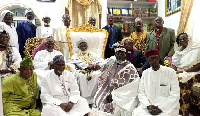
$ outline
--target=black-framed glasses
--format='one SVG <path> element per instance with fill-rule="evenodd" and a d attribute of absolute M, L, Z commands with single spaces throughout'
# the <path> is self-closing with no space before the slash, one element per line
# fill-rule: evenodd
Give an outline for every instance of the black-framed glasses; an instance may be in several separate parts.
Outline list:
<path fill-rule="evenodd" d="M 179 41 L 184 41 L 188 40 L 188 37 L 183 38 L 179 39 Z"/>

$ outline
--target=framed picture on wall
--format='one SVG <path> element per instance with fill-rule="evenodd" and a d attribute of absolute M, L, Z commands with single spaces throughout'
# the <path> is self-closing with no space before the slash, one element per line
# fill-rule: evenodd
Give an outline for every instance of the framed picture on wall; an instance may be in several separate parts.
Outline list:
<path fill-rule="evenodd" d="M 168 16 L 177 12 L 180 11 L 181 7 L 181 0 L 165 0 L 165 15 Z"/>

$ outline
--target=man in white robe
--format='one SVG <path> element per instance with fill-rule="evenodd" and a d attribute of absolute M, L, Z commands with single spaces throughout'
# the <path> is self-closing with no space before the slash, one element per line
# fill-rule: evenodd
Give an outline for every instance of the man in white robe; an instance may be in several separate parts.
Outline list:
<path fill-rule="evenodd" d="M 75 78 L 72 73 L 66 70 L 64 70 L 65 68 L 65 61 L 63 56 L 61 55 L 57 55 L 59 56 L 55 56 L 53 60 L 54 66 L 54 70 L 51 70 L 47 76 L 43 79 L 41 87 L 41 100 L 43 104 L 43 108 L 42 111 L 41 116 L 87 116 L 87 112 L 88 114 L 90 111 L 87 101 L 84 98 L 80 97 L 80 93 L 79 88 L 75 79 Z"/>
<path fill-rule="evenodd" d="M 34 63 L 35 70 L 34 70 L 37 74 L 38 77 L 37 78 L 38 85 L 40 88 L 42 79 L 43 78 L 45 77 L 52 67 L 53 63 L 53 58 L 57 55 L 61 55 L 63 54 L 59 51 L 52 49 L 54 48 L 54 44 L 55 44 L 54 40 L 52 36 L 48 37 L 47 36 L 46 42 L 45 44 L 47 49 L 46 50 L 42 50 L 37 52 L 34 58 L 33 65 Z"/>
<path fill-rule="evenodd" d="M 37 27 L 36 32 L 36 37 L 39 38 L 53 36 L 54 30 L 55 29 L 51 27 L 50 24 L 51 19 L 49 15 L 48 17 L 47 13 L 43 18 L 42 21 L 44 21 L 44 25 L 42 26 Z"/>
<path fill-rule="evenodd" d="M 88 102 L 90 106 L 91 107 L 92 107 L 93 101 L 94 96 L 97 90 L 97 85 L 98 79 L 100 75 L 101 71 L 99 70 L 102 65 L 105 64 L 103 58 L 98 57 L 98 55 L 97 54 L 93 52 L 87 51 L 87 47 L 88 47 L 86 40 L 81 38 L 77 43 L 77 45 L 79 49 L 78 53 L 74 54 L 70 60 L 67 62 L 71 63 L 70 62 L 75 65 L 76 69 L 74 72 L 74 76 L 76 77 L 79 87 L 81 94 L 81 96 L 85 98 Z"/>
<path fill-rule="evenodd" d="M 3 26 L 6 32 L 9 33 L 10 39 L 9 44 L 10 42 L 10 45 L 17 48 L 18 49 L 19 49 L 18 38 L 17 31 L 16 33 L 16 28 L 14 26 L 13 27 L 11 23 L 13 22 L 13 14 L 12 12 L 8 10 L 5 10 L 1 12 L 0 21 L 0 25 Z"/>
<path fill-rule="evenodd" d="M 66 33 L 69 28 L 71 20 L 70 21 L 70 16 L 67 14 L 63 15 L 62 18 L 64 20 L 62 20 L 64 24 L 64 26 L 60 27 L 57 29 L 56 30 L 54 34 L 54 38 L 56 45 L 58 45 L 61 49 L 61 54 L 62 52 L 64 56 L 68 61 L 69 57 L 69 49 L 68 44 L 67 37 Z"/>
<path fill-rule="evenodd" d="M 133 116 L 149 116 L 153 115 L 166 116 L 178 116 L 180 104 L 179 105 L 180 93 L 178 78 L 176 75 L 176 72 L 172 69 L 168 67 L 163 66 L 159 64 L 160 56 L 159 58 L 159 53 L 157 49 L 151 49 L 145 52 L 145 56 L 151 67 L 145 70 L 142 75 L 139 87 L 139 93 L 138 95 L 140 103 L 139 107 L 134 110 L 133 112 Z"/>

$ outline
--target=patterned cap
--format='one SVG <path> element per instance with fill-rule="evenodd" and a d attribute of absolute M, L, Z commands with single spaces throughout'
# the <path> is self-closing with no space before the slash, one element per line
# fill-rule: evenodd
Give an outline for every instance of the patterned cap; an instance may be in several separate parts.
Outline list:
<path fill-rule="evenodd" d="M 152 55 L 159 55 L 159 53 L 158 49 L 151 49 L 145 52 L 145 57 L 147 58 Z"/>
<path fill-rule="evenodd" d="M 26 55 L 20 63 L 20 66 L 33 66 L 33 64 L 32 60 L 30 56 Z"/>
<path fill-rule="evenodd" d="M 77 46 L 79 46 L 80 43 L 85 42 L 87 43 L 85 39 L 84 38 L 80 38 L 79 42 L 78 40 L 77 42 Z"/>
<path fill-rule="evenodd" d="M 126 52 L 126 48 L 124 46 L 120 45 L 121 46 L 117 46 L 115 49 L 115 53 L 120 51 L 125 52 Z"/>
<path fill-rule="evenodd" d="M 25 11 L 25 15 L 27 15 L 27 13 L 32 12 L 34 11 L 30 8 L 27 8 Z"/>
<path fill-rule="evenodd" d="M 55 64 L 57 62 L 61 61 L 65 61 L 64 58 L 64 56 L 62 55 L 56 55 L 53 59 L 53 63 Z"/>

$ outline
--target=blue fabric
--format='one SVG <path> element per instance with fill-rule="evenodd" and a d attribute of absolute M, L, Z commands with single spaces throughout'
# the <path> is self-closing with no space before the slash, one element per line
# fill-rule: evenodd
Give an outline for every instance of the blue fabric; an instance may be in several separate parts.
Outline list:
<path fill-rule="evenodd" d="M 20 22 L 17 26 L 16 30 L 18 35 L 19 50 L 19 51 L 22 56 L 24 55 L 23 50 L 24 52 L 24 47 L 27 39 L 30 38 L 36 37 L 36 28 L 38 28 L 34 25 L 33 24 L 31 25 L 28 24 L 27 21 L 22 21 L 24 22 Z"/>
<path fill-rule="evenodd" d="M 146 69 L 150 67 L 149 63 L 147 62 L 145 57 L 142 53 L 142 52 L 138 50 L 134 50 L 134 48 L 132 54 L 133 52 L 133 56 L 132 61 L 130 61 L 130 57 L 128 51 L 126 54 L 126 59 L 132 63 L 135 67 L 136 68 L 142 68 L 143 71 L 138 71 L 140 78 L 142 76 L 142 72 Z"/>

